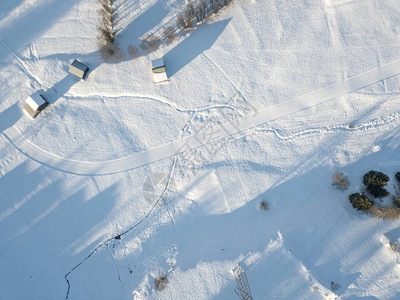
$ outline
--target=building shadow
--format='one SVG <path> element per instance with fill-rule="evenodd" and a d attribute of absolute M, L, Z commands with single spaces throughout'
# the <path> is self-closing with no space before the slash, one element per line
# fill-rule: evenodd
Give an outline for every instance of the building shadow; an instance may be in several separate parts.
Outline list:
<path fill-rule="evenodd" d="M 18 107 L 18 103 L 16 103 L 11 106 L 2 112 L 0 112 L 0 132 L 2 132 L 8 128 L 12 126 L 19 120 L 22 115 L 20 108 Z"/>
<path fill-rule="evenodd" d="M 80 81 L 80 79 L 75 76 L 69 74 L 57 83 L 52 87 L 46 91 L 42 93 L 42 94 L 45 99 L 49 104 L 53 104 L 60 98 L 68 92 L 73 85 Z"/>
<path fill-rule="evenodd" d="M 230 21 L 232 19 L 228 19 L 210 24 L 207 23 L 200 26 L 179 44 L 164 55 L 164 61 L 167 68 L 167 73 L 169 77 L 173 76 L 203 52 L 208 49 L 210 49 L 215 42 L 222 33 Z"/>
<path fill-rule="evenodd" d="M 98 50 L 91 53 L 84 55 L 78 53 L 63 55 L 61 59 L 67 62 L 64 70 L 66 75 L 63 79 L 53 85 L 52 87 L 41 93 L 45 99 L 49 104 L 53 104 L 62 97 L 77 83 L 82 80 L 68 72 L 69 68 L 75 58 L 76 59 L 85 64 L 89 69 L 83 80 L 87 80 L 91 73 L 99 66 L 103 63 L 100 56 L 100 51 Z M 48 56 L 46 58 L 50 58 L 53 56 Z"/>

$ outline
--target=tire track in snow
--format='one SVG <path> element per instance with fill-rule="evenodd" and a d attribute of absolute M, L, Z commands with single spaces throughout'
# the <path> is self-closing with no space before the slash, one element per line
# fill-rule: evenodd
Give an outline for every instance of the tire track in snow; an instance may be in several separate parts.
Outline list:
<path fill-rule="evenodd" d="M 61 158 L 43 151 L 39 148 L 26 141 L 20 139 L 20 136 L 14 127 L 7 128 L 3 133 L 14 145 L 18 149 L 23 153 L 34 160 L 42 164 L 58 170 L 70 173 L 84 175 L 103 175 L 123 172 L 174 156 L 178 154 L 216 141 L 271 121 L 276 120 L 347 94 L 400 73 L 400 59 L 390 63 L 335 84 L 319 89 L 315 91 L 282 103 L 266 108 L 255 113 L 235 120 L 226 122 L 185 138 L 168 143 L 133 155 L 118 159 L 100 162 L 87 162 Z M 217 136 L 213 137 L 214 133 L 221 133 Z M 205 137 L 207 136 L 212 137 L 206 140 Z"/>

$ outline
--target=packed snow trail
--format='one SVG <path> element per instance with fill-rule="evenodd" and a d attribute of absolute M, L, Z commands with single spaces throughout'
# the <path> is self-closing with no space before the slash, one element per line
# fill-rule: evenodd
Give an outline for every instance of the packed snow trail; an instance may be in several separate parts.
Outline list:
<path fill-rule="evenodd" d="M 40 163 L 64 172 L 85 175 L 103 175 L 117 173 L 129 170 L 176 155 L 180 153 L 194 149 L 260 125 L 292 114 L 311 107 L 342 96 L 400 73 L 400 59 L 393 62 L 364 73 L 346 80 L 293 99 L 267 108 L 250 115 L 209 128 L 206 130 L 179 140 L 172 141 L 159 147 L 144 151 L 140 153 L 118 159 L 100 162 L 91 162 L 79 161 L 62 158 L 41 149 L 22 137 L 22 136 L 15 127 L 10 127 L 3 131 L 3 135 L 18 149 L 27 156 Z"/>

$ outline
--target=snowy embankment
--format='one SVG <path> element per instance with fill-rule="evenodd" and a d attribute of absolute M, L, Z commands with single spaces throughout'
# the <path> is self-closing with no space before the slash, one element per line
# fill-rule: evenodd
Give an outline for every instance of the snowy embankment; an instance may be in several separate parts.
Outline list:
<path fill-rule="evenodd" d="M 236 281 L 231 270 L 239 263 L 245 269 L 253 299 L 355 299 L 360 298 L 397 299 L 400 294 L 399 254 L 391 250 L 388 243 L 399 238 L 399 221 L 381 221 L 354 211 L 347 200 L 348 194 L 360 190 L 362 174 L 371 169 L 377 169 L 391 175 L 400 169 L 400 90 L 399 43 L 400 6 L 397 0 L 335 1 L 235 1 L 210 21 L 152 53 L 131 59 L 127 54 L 121 63 L 106 64 L 101 61 L 96 45 L 97 9 L 93 0 L 37 0 L 7 2 L 0 13 L 0 130 L 0 264 L 0 299 L 66 299 L 106 299 L 235 299 Z M 164 26 L 172 24 L 184 1 L 117 0 L 117 43 L 124 52 L 147 33 L 161 33 Z M 25 97 L 40 89 L 44 90 L 51 105 L 32 122 L 20 113 Z M 150 71 L 150 59 L 164 57 L 170 78 L 166 84 L 154 85 Z M 74 58 L 89 64 L 91 71 L 85 82 L 78 81 L 65 72 Z M 339 169 L 348 174 L 351 185 L 345 194 L 332 187 L 331 175 Z M 168 282 L 164 291 L 156 291 L 153 280 L 161 274 L 167 275 Z M 204 145 L 204 131 L 210 141 L 218 128 L 222 137 Z M 190 142 L 189 151 L 173 156 L 186 142 Z M 261 200 L 269 202 L 269 212 L 258 209 Z"/>

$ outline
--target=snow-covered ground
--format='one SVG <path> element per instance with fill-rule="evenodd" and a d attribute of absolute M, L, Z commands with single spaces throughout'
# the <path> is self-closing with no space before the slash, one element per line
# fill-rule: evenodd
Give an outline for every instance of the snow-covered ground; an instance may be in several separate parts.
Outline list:
<path fill-rule="evenodd" d="M 170 45 L 164 44 L 155 52 L 133 59 L 126 53 L 129 45 L 138 46 L 146 32 L 160 34 L 165 26 L 174 24 L 176 16 L 183 8 L 184 0 L 116 0 L 117 42 L 126 55 L 121 63 L 103 64 L 97 49 L 98 3 L 94 0 L 55 0 L 1 1 L 0 26 L 0 216 L 0 299 L 238 299 L 236 281 L 232 271 L 239 263 L 245 270 L 253 299 L 400 299 L 400 279 L 399 256 L 388 245 L 400 238 L 400 221 L 383 221 L 355 211 L 347 200 L 349 193 L 360 191 L 362 174 L 374 168 L 391 176 L 389 191 L 394 192 L 394 173 L 400 170 L 400 5 L 397 0 L 346 1 L 342 0 L 294 1 L 236 0 L 213 18 L 190 33 L 182 34 Z M 34 121 L 21 114 L 25 97 L 41 89 L 50 104 Z M 157 85 L 152 82 L 150 59 L 164 56 L 170 80 Z M 92 69 L 84 82 L 67 74 L 68 66 L 76 58 Z M 345 172 L 352 183 L 345 194 L 332 187 L 332 174 L 338 170 Z M 164 290 L 156 291 L 153 278 L 167 274 L 168 282 Z M 262 199 L 270 204 L 268 212 L 258 209 Z"/>

